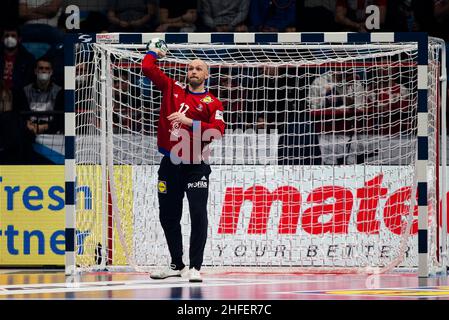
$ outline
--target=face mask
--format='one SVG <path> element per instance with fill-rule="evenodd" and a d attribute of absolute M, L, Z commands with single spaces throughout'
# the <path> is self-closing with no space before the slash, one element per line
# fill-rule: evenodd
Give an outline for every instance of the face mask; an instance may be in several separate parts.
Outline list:
<path fill-rule="evenodd" d="M 9 48 L 12 49 L 10 48 L 15 48 L 17 45 L 17 39 L 11 36 L 8 37 L 4 39 L 4 43 L 5 47 Z"/>
<path fill-rule="evenodd" d="M 51 73 L 49 73 L 39 72 L 41 73 L 37 73 L 37 80 L 40 81 L 49 81 L 51 76 Z"/>

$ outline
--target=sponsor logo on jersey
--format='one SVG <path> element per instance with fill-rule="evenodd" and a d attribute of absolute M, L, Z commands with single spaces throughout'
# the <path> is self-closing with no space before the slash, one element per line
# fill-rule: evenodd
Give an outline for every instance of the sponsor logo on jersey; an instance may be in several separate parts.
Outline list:
<path fill-rule="evenodd" d="M 159 193 L 163 193 L 166 194 L 167 192 L 167 188 L 166 181 L 158 181 L 158 191 Z"/>
<path fill-rule="evenodd" d="M 209 95 L 207 96 L 200 100 L 200 101 L 205 103 L 208 104 L 214 101 Z"/>
<path fill-rule="evenodd" d="M 199 111 L 203 111 L 203 105 L 200 104 L 195 108 Z"/>
<path fill-rule="evenodd" d="M 200 180 L 200 181 L 189 183 L 187 184 L 187 188 L 190 189 L 195 188 L 197 189 L 202 188 L 206 188 L 208 187 L 208 183 L 209 182 Z"/>
<path fill-rule="evenodd" d="M 185 85 L 184 85 L 178 81 L 176 81 L 175 84 L 176 85 L 184 89 L 185 89 Z"/>
<path fill-rule="evenodd" d="M 216 110 L 215 117 L 216 120 L 223 120 L 223 111 L 219 110 Z"/>

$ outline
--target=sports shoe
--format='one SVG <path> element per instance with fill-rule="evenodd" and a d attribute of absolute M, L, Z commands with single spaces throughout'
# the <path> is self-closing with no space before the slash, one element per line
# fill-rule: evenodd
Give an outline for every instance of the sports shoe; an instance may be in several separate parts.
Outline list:
<path fill-rule="evenodd" d="M 191 268 L 188 274 L 189 282 L 202 282 L 202 278 L 200 272 L 194 268 Z"/>
<path fill-rule="evenodd" d="M 150 278 L 153 279 L 165 279 L 169 277 L 180 277 L 185 276 L 186 272 L 188 271 L 188 267 L 187 266 L 185 267 L 181 270 L 177 270 L 173 269 L 173 266 L 168 266 L 164 268 L 151 273 Z"/>

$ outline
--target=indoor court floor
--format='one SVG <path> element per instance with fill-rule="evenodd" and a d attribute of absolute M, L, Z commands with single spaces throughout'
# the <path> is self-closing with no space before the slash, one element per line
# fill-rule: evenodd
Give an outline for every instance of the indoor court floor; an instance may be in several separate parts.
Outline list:
<path fill-rule="evenodd" d="M 0 273 L 0 300 L 22 299 L 75 300 L 79 299 L 116 300 L 416 300 L 449 300 L 449 282 L 447 277 L 437 277 L 419 280 L 415 274 L 388 274 L 375 276 L 359 275 L 341 275 L 325 274 L 321 275 L 301 274 L 263 274 L 233 273 L 204 275 L 202 283 L 191 283 L 181 278 L 170 278 L 163 280 L 151 280 L 148 274 L 107 272 L 85 273 L 79 276 L 65 277 L 63 270 L 20 270 L 2 269 Z"/>

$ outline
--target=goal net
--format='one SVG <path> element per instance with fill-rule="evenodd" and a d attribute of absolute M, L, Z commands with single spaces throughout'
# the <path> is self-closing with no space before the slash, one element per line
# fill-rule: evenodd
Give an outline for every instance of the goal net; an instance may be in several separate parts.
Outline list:
<path fill-rule="evenodd" d="M 167 57 L 158 61 L 159 67 L 171 78 L 185 84 L 188 62 L 199 57 L 208 64 L 210 76 L 206 87 L 224 104 L 225 136 L 211 145 L 211 169 L 208 214 L 209 226 L 203 266 L 217 270 L 333 272 L 366 272 L 416 268 L 418 264 L 418 177 L 424 173 L 417 168 L 419 126 L 418 105 L 418 45 L 413 42 L 328 43 L 168 43 L 169 51 Z M 142 271 L 171 263 L 165 238 L 159 221 L 157 172 L 162 155 L 157 152 L 156 135 L 162 95 L 142 73 L 141 63 L 145 53 L 145 44 L 80 43 L 75 45 L 75 64 L 76 76 L 75 99 L 76 141 L 75 149 L 76 191 L 75 266 L 80 270 L 112 269 L 122 267 Z M 427 203 L 423 226 L 427 223 L 428 264 L 432 271 L 442 269 L 447 233 L 440 210 L 442 199 L 440 142 L 441 102 L 441 42 L 429 40 L 427 79 L 428 85 L 426 134 L 428 138 Z M 188 263 L 190 229 L 187 199 L 185 197 L 182 222 L 184 262 Z"/>

